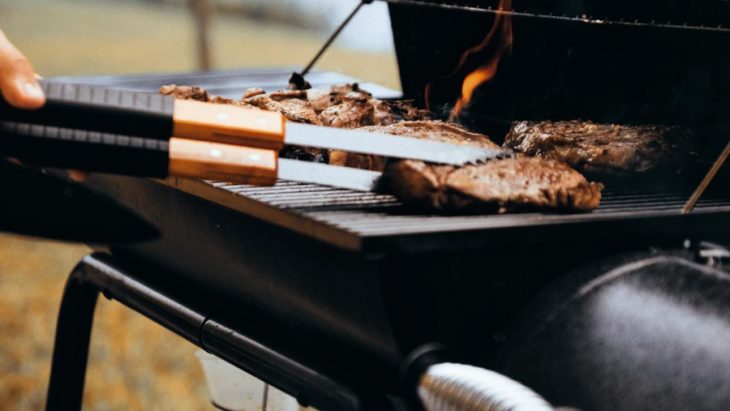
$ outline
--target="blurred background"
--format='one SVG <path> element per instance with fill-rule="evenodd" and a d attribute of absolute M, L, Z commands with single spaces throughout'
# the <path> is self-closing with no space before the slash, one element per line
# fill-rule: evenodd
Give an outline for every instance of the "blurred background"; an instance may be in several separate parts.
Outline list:
<path fill-rule="evenodd" d="M 0 0 L 0 28 L 32 61 L 37 72 L 43 76 L 182 72 L 209 69 L 228 69 L 282 66 L 301 67 L 311 59 L 332 30 L 358 4 L 356 0 Z M 100 298 L 96 315 L 84 405 L 84 410 L 212 410 L 202 371 L 194 355 L 195 347 L 116 303 Z M 78 260 L 91 250 L 82 245 L 73 245 L 0 234 L 0 403 L 3 410 L 37 410 L 43 407 L 48 379 L 55 322 L 66 277 Z M 315 68 L 335 71 L 395 89 L 400 87 L 386 6 L 377 2 L 362 10 Z"/>

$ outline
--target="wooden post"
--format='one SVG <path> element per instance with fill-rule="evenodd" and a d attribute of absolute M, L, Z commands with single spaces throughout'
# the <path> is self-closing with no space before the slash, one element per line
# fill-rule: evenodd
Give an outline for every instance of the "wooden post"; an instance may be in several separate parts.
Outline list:
<path fill-rule="evenodd" d="M 211 23 L 213 8 L 212 0 L 189 0 L 190 9 L 194 19 L 196 28 L 198 64 L 198 69 L 202 71 L 207 71 L 212 69 L 211 38 L 210 40 Z"/>

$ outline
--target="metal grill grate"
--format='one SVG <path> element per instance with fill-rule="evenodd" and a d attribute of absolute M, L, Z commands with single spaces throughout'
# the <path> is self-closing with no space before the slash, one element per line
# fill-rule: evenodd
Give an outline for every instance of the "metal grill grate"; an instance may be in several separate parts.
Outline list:
<path fill-rule="evenodd" d="M 207 183 L 216 188 L 285 210 L 314 215 L 318 213 L 329 212 L 350 211 L 372 212 L 378 209 L 389 210 L 383 215 L 406 215 L 413 214 L 396 199 L 389 195 L 354 191 L 309 184 L 283 181 L 272 187 L 264 187 L 213 182 Z M 624 211 L 645 211 L 670 210 L 681 212 L 683 206 L 691 194 L 691 189 L 653 192 L 637 189 L 608 189 L 603 191 L 601 206 L 591 214 L 614 213 Z M 696 208 L 730 207 L 730 196 L 718 198 L 710 197 L 701 199 Z M 469 216 L 468 219 L 481 219 L 499 217 L 497 216 Z"/>
<path fill-rule="evenodd" d="M 341 246 L 362 249 L 364 240 L 375 238 L 389 238 L 449 232 L 479 231 L 486 240 L 490 231 L 540 226 L 553 228 L 572 223 L 625 222 L 635 218 L 682 217 L 682 207 L 691 194 L 692 188 L 669 190 L 663 188 L 649 189 L 605 189 L 601 207 L 591 213 L 527 213 L 496 215 L 449 216 L 419 214 L 408 209 L 391 196 L 338 189 L 309 184 L 282 182 L 273 187 L 260 187 L 207 182 L 206 187 L 226 195 L 215 198 L 202 192 L 199 187 L 195 190 L 181 186 L 177 187 L 278 224 Z M 730 196 L 710 195 L 700 201 L 694 212 L 700 216 L 704 212 L 718 212 L 727 213 L 730 209 Z M 589 231 L 586 226 L 583 231 Z"/>

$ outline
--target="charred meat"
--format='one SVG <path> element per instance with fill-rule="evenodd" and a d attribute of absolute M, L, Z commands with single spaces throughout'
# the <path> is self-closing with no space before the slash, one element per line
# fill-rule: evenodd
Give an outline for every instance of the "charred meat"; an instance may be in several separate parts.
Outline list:
<path fill-rule="evenodd" d="M 242 100 L 243 102 L 267 111 L 274 111 L 279 112 L 290 121 L 318 125 L 322 124 L 312 105 L 307 99 L 307 95 L 306 91 L 294 90 L 287 90 L 268 94 L 256 94 Z M 250 89 L 245 94 L 252 94 Z"/>
<path fill-rule="evenodd" d="M 539 122 L 522 121 L 513 123 L 511 130 L 505 140 L 504 147 L 526 154 L 564 162 L 580 171 L 611 174 L 643 173 L 655 170 L 681 166 L 690 152 L 693 135 L 691 131 L 679 126 L 646 125 L 640 126 L 626 126 L 602 124 L 581 121 Z"/>
<path fill-rule="evenodd" d="M 165 95 L 172 95 L 177 99 L 192 100 L 217 104 L 223 104 L 234 105 L 253 108 L 253 107 L 240 101 L 219 96 L 211 96 L 205 89 L 198 87 L 167 85 L 159 88 L 159 93 Z"/>
<path fill-rule="evenodd" d="M 419 161 L 409 160 L 399 161 L 388 165 L 384 176 L 386 183 L 395 196 L 405 203 L 427 211 L 445 213 L 503 213 L 515 211 L 542 210 L 592 210 L 599 206 L 603 186 L 599 183 L 589 183 L 581 174 L 560 162 L 538 158 L 520 157 L 511 159 L 491 161 L 481 165 L 461 167 L 432 165 Z"/>
<path fill-rule="evenodd" d="M 159 94 L 166 95 L 173 95 L 176 99 L 189 100 L 193 100 L 203 102 L 210 102 L 210 97 L 208 93 L 205 89 L 195 86 L 179 86 L 172 84 L 174 85 L 168 85 L 162 86 L 159 90 Z"/>

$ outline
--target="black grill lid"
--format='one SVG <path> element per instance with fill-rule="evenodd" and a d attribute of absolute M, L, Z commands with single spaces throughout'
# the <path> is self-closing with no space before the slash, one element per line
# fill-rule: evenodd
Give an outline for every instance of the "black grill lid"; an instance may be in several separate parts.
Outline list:
<path fill-rule="evenodd" d="M 673 23 L 679 26 L 716 28 L 718 26 L 730 24 L 730 0 L 535 0 L 512 0 L 511 9 L 518 15 L 534 17 L 561 17 L 585 19 L 608 22 L 629 22 L 652 23 L 658 25 Z M 383 0 L 391 4 L 412 6 L 412 12 L 418 14 L 417 8 L 426 7 L 445 9 L 461 9 L 474 12 L 499 10 L 502 5 L 499 0 Z"/>
<path fill-rule="evenodd" d="M 561 120 L 588 119 L 598 122 L 625 124 L 680 124 L 694 129 L 708 141 L 708 155 L 715 156 L 730 136 L 730 65 L 730 39 L 728 1 L 605 1 L 514 1 L 513 32 L 513 50 L 502 58 L 496 77 L 478 89 L 473 105 L 463 119 L 467 125 L 488 134 L 498 142 L 504 135 L 513 120 Z M 449 110 L 459 96 L 464 77 L 485 62 L 491 54 L 490 49 L 469 59 L 462 70 L 452 75 L 464 51 L 481 43 L 492 26 L 496 14 L 484 10 L 498 5 L 498 1 L 472 2 L 473 8 L 448 7 L 424 7 L 422 0 L 393 0 L 390 9 L 404 95 L 423 101 L 426 88 L 431 84 L 431 108 Z M 611 20 L 628 24 L 610 24 Z M 642 25 L 630 25 L 637 21 Z"/>

